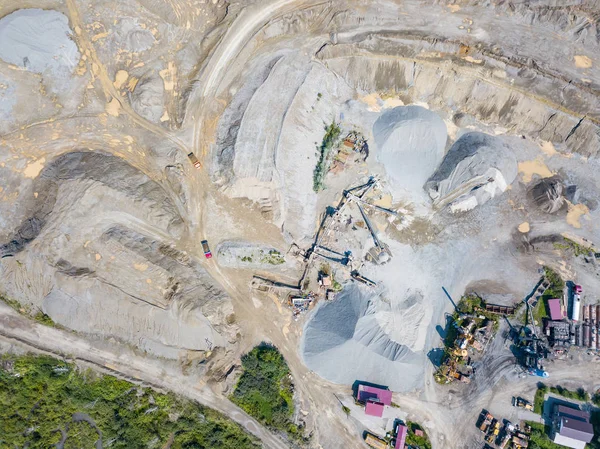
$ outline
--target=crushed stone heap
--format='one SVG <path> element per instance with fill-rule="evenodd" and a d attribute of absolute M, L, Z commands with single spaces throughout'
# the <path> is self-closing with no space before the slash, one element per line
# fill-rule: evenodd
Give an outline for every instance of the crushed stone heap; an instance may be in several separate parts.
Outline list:
<path fill-rule="evenodd" d="M 371 292 L 366 292 L 355 285 L 349 285 L 339 294 L 337 299 L 318 308 L 307 323 L 304 331 L 301 352 L 307 366 L 325 379 L 339 384 L 351 384 L 358 379 L 388 385 L 393 391 L 406 391 L 415 387 L 421 381 L 423 367 L 415 350 L 421 350 L 418 336 L 423 316 L 422 295 L 413 295 L 400 304 L 391 303 Z"/>
<path fill-rule="evenodd" d="M 447 132 L 445 124 L 439 115 L 420 106 L 401 106 L 383 112 L 373 125 L 373 134 L 378 150 L 378 159 L 384 166 L 394 188 L 400 190 L 407 190 L 416 193 L 435 169 L 443 157 L 447 136 Z"/>
<path fill-rule="evenodd" d="M 457 212 L 470 210 L 503 193 L 516 177 L 518 170 L 516 158 L 508 145 L 499 138 L 479 132 L 470 132 L 460 137 L 451 147 L 437 170 L 425 185 L 425 189 L 433 200 L 435 207 L 442 208 L 449 205 L 452 212 Z"/>

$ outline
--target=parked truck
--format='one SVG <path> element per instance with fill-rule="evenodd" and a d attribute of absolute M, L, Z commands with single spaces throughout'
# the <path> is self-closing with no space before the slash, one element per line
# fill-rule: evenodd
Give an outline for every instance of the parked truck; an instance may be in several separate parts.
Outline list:
<path fill-rule="evenodd" d="M 520 408 L 524 408 L 528 410 L 533 410 L 533 405 L 528 401 L 520 397 L 513 397 L 512 400 L 512 405 Z"/>

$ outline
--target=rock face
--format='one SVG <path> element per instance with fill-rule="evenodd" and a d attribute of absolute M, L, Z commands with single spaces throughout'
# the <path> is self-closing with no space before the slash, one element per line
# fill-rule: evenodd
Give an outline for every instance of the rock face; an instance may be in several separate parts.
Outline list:
<path fill-rule="evenodd" d="M 434 206 L 440 208 L 448 205 L 453 212 L 470 210 L 503 193 L 514 180 L 517 174 L 517 162 L 512 150 L 498 138 L 479 132 L 470 132 L 460 137 L 451 147 L 437 170 L 424 186 L 426 190 L 434 201 Z"/>
<path fill-rule="evenodd" d="M 447 136 L 446 127 L 439 115 L 419 106 L 395 107 L 383 113 L 373 126 L 373 133 L 378 150 L 378 159 L 384 166 L 393 186 L 397 189 L 403 189 L 416 192 L 428 178 L 443 157 Z"/>

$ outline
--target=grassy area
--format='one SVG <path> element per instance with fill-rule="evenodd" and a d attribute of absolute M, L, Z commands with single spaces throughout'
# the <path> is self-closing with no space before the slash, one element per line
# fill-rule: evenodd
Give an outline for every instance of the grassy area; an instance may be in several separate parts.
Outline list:
<path fill-rule="evenodd" d="M 285 431 L 291 439 L 300 440 L 300 430 L 291 420 L 294 411 L 293 396 L 293 386 L 291 382 L 289 370 L 284 358 L 274 346 L 263 344 L 256 347 L 250 352 L 242 357 L 243 372 L 230 399 L 249 414 L 265 425 L 273 429 Z"/>
<path fill-rule="evenodd" d="M 409 429 L 405 443 L 410 446 L 416 447 L 417 446 L 421 449 L 431 449 L 431 443 L 427 434 L 421 425 L 415 422 L 407 421 L 407 426 Z M 424 436 L 418 436 L 414 434 L 415 430 L 419 430 L 423 431 Z"/>
<path fill-rule="evenodd" d="M 334 120 L 330 125 L 325 128 L 325 134 L 321 145 L 319 149 L 319 160 L 315 168 L 313 178 L 313 191 L 318 192 L 324 188 L 324 180 L 329 168 L 329 156 L 331 151 L 337 143 L 342 130 Z"/>
<path fill-rule="evenodd" d="M 536 306 L 533 310 L 533 315 L 534 319 L 538 325 L 541 325 L 543 319 L 545 318 L 549 318 L 549 313 L 548 309 L 547 300 L 542 298 L 538 302 Z"/>
<path fill-rule="evenodd" d="M 571 399 L 582 401 L 586 401 L 586 402 L 590 400 L 590 395 L 582 388 L 580 388 L 575 391 L 569 390 L 559 386 L 549 388 L 551 392 L 566 398 Z"/>
<path fill-rule="evenodd" d="M 543 411 L 543 406 L 545 394 L 548 393 L 549 389 L 546 385 L 540 382 L 538 384 L 538 388 L 535 394 L 534 399 L 534 412 L 541 415 Z"/>
<path fill-rule="evenodd" d="M 547 267 L 544 267 L 545 276 L 550 283 L 550 286 L 542 297 L 542 299 L 562 298 L 565 286 L 565 283 L 558 273 Z"/>
<path fill-rule="evenodd" d="M 528 421 L 527 424 L 531 426 L 532 432 L 531 430 L 529 449 L 564 449 L 564 446 L 556 444 L 549 438 L 550 430 L 549 426 L 545 426 L 544 424 L 533 422 Z"/>
<path fill-rule="evenodd" d="M 37 312 L 32 311 L 31 307 L 23 305 L 17 301 L 13 299 L 6 298 L 5 296 L 0 295 L 0 300 L 12 308 L 19 313 L 36 321 L 47 326 L 59 328 L 64 329 L 63 327 L 55 323 L 50 316 L 38 309 Z"/>
<path fill-rule="evenodd" d="M 589 394 L 582 388 L 580 388 L 574 391 L 566 389 L 561 386 L 550 387 L 540 382 L 534 398 L 534 413 L 542 414 L 542 410 L 545 394 L 549 392 L 569 399 L 588 402 L 591 399 Z"/>
<path fill-rule="evenodd" d="M 582 245 L 570 239 L 563 237 L 563 243 L 557 243 L 559 242 L 554 243 L 554 248 L 561 250 L 572 250 L 576 257 L 583 255 L 587 255 L 593 252 L 592 247 Z"/>
<path fill-rule="evenodd" d="M 255 439 L 244 432 L 242 428 L 216 411 L 175 395 L 159 393 L 149 388 L 143 388 L 111 376 L 100 375 L 89 370 L 85 371 L 78 370 L 76 366 L 51 357 L 28 355 L 22 356 L 2 355 L 0 359 L 0 449 L 27 447 L 31 449 L 51 447 L 61 440 L 60 429 L 67 433 L 65 448 L 94 448 L 98 435 L 94 426 L 86 422 L 73 422 L 73 413 L 86 413 L 101 432 L 104 446 L 113 449 L 155 448 L 168 447 L 168 441 L 172 439 L 171 449 L 196 448 L 247 449 L 260 447 Z"/>

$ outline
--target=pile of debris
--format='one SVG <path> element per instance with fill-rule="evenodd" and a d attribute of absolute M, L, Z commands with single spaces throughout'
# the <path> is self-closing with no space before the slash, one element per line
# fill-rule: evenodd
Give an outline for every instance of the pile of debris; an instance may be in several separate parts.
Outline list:
<path fill-rule="evenodd" d="M 334 158 L 329 171 L 332 173 L 338 173 L 343 170 L 346 165 L 358 162 L 365 162 L 369 154 L 369 150 L 367 141 L 362 134 L 356 131 L 351 131 L 343 140 Z"/>
<path fill-rule="evenodd" d="M 308 293 L 303 295 L 290 295 L 288 299 L 288 304 L 292 309 L 293 316 L 296 321 L 300 314 L 304 313 L 311 308 L 318 298 L 317 294 L 313 292 Z"/>

